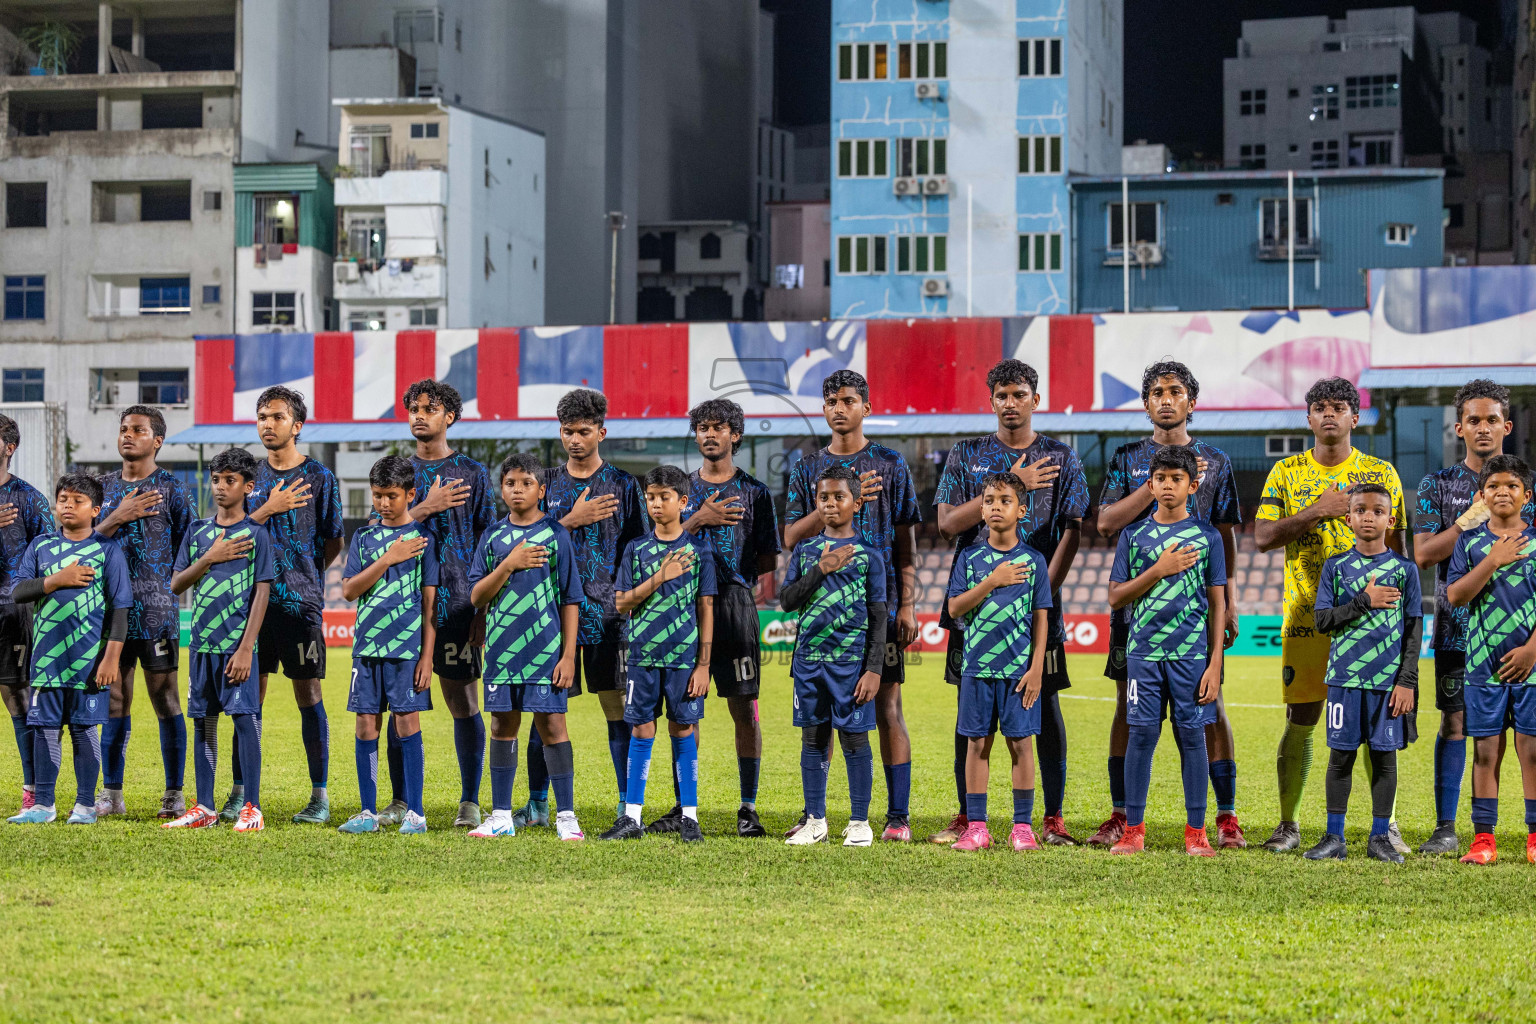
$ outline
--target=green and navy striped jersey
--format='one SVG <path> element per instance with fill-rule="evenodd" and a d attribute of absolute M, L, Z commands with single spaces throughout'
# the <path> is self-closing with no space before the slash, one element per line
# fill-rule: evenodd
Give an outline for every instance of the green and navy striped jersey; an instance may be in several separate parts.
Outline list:
<path fill-rule="evenodd" d="M 1375 576 L 1376 585 L 1398 588 L 1402 595 L 1396 607 L 1369 610 L 1332 634 L 1326 680 L 1329 686 L 1378 690 L 1390 689 L 1395 683 L 1402 662 L 1404 636 L 1412 619 L 1421 617 L 1423 603 L 1418 569 L 1412 562 L 1389 549 L 1377 555 L 1365 555 L 1353 549 L 1327 559 L 1321 572 L 1315 610 L 1340 607 L 1355 599 Z"/>
<path fill-rule="evenodd" d="M 630 542 L 619 562 L 614 584 L 615 592 L 626 592 L 634 589 L 658 571 L 664 558 L 675 550 L 692 549 L 694 556 L 691 568 L 673 580 L 664 583 L 639 607 L 630 614 L 626 628 L 629 662 L 647 667 L 692 668 L 698 663 L 698 632 L 697 601 L 700 596 L 714 596 L 718 590 L 713 548 L 707 537 L 696 537 L 685 531 L 672 542 L 659 540 L 652 531 Z"/>
<path fill-rule="evenodd" d="M 977 586 L 1002 562 L 1024 563 L 1030 570 L 1025 582 L 994 589 L 962 619 L 963 639 L 962 675 L 991 680 L 1016 680 L 1028 670 L 1034 646 L 1034 612 L 1053 606 L 1047 565 L 1042 555 L 1021 540 L 1006 551 L 994 548 L 987 536 L 958 553 L 953 565 L 946 596 L 955 597 Z"/>
<path fill-rule="evenodd" d="M 352 578 L 379 559 L 397 541 L 418 536 L 425 538 L 428 544 L 418 556 L 387 568 L 382 576 L 358 600 L 353 649 L 353 656 L 393 660 L 415 660 L 421 656 L 423 587 L 437 587 L 439 578 L 438 561 L 431 535 L 419 524 L 414 522 L 398 527 L 379 525 L 363 527 L 352 534 L 343 578 Z"/>
<path fill-rule="evenodd" d="M 1471 602 L 1466 647 L 1465 684 L 1502 684 L 1496 672 L 1504 655 L 1525 643 L 1536 625 L 1536 558 L 1529 557 L 1495 570 L 1489 582 Z M 1453 550 L 1446 575 L 1448 585 L 1456 582 L 1482 561 L 1498 537 L 1487 524 L 1461 534 Z M 1536 545 L 1536 526 L 1527 526 L 1524 532 L 1528 554 Z M 1536 672 L 1524 684 L 1536 686 Z"/>
<path fill-rule="evenodd" d="M 791 554 L 784 581 L 787 586 L 814 569 L 821 556 L 824 545 L 831 544 L 834 548 L 851 544 L 857 549 L 848 563 L 825 579 L 813 598 L 799 609 L 794 657 L 809 662 L 864 663 L 868 625 L 867 604 L 887 602 L 886 569 L 879 549 L 859 538 L 832 538 L 819 534 L 800 541 Z"/>
<path fill-rule="evenodd" d="M 59 589 L 37 601 L 33 624 L 32 683 L 33 687 L 86 689 L 94 686 L 94 669 L 106 640 L 106 627 L 111 612 L 132 607 L 133 591 L 125 557 L 116 542 L 93 532 L 83 540 L 73 542 L 57 532 L 35 538 L 28 547 L 15 574 L 16 582 L 45 578 L 72 564 L 88 565 L 97 571 L 92 583 L 86 587 Z"/>
<path fill-rule="evenodd" d="M 548 560 L 543 567 L 516 570 L 486 608 L 484 679 L 487 684 L 549 683 L 562 650 L 561 611 L 563 605 L 581 605 L 584 595 L 576 565 L 574 543 L 568 531 L 551 517 L 545 516 L 525 527 L 504 519 L 493 524 L 481 537 L 468 566 L 468 585 L 470 589 L 492 572 L 512 550 L 524 543 L 548 548 Z"/>
<path fill-rule="evenodd" d="M 275 573 L 271 539 L 264 527 L 248 517 L 231 526 L 221 526 L 211 517 L 194 522 L 184 538 L 173 567 L 173 574 L 182 572 L 205 554 L 223 534 L 231 540 L 251 539 L 253 547 L 244 557 L 213 564 L 193 588 L 192 599 L 191 647 L 194 652 L 215 654 L 235 652 L 243 639 L 257 583 L 273 581 Z"/>
<path fill-rule="evenodd" d="M 1143 574 L 1170 545 L 1198 548 L 1197 560 L 1191 568 L 1158 581 L 1130 605 L 1128 658 L 1145 661 L 1205 660 L 1208 655 L 1208 588 L 1227 584 L 1224 553 L 1217 529 L 1189 515 L 1174 523 L 1164 525 L 1151 516 L 1122 529 L 1110 575 L 1111 582 L 1126 582 Z"/>

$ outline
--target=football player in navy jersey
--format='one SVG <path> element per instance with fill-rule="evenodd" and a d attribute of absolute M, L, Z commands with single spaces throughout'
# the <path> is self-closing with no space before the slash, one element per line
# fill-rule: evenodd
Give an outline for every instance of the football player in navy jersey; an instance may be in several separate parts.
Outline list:
<path fill-rule="evenodd" d="M 853 370 L 837 370 L 823 381 L 823 413 L 833 436 L 830 444 L 797 460 L 788 475 L 783 548 L 791 551 L 803 540 L 820 532 L 824 524 L 817 512 L 816 482 L 829 467 L 839 465 L 852 469 L 860 481 L 860 505 L 852 522 L 863 543 L 877 550 L 885 565 L 888 620 L 880 688 L 876 700 L 876 722 L 889 797 L 883 840 L 910 841 L 909 814 L 912 746 L 902 711 L 900 687 L 905 678 L 904 651 L 916 638 L 916 568 L 914 562 L 914 525 L 922 520 L 909 468 L 900 453 L 866 439 L 861 425 L 871 412 L 868 380 Z M 806 819 L 806 815 L 786 836 L 790 838 Z"/>
<path fill-rule="evenodd" d="M 1196 454 L 1199 478 L 1188 499 L 1188 512 L 1195 520 L 1212 525 L 1220 533 L 1226 571 L 1236 569 L 1235 528 L 1242 520 L 1230 459 L 1222 450 L 1189 435 L 1188 425 L 1199 394 L 1199 382 L 1184 363 L 1163 360 L 1145 368 L 1141 396 L 1154 431 L 1151 436 L 1117 448 L 1109 463 L 1099 505 L 1098 532 L 1107 539 L 1150 516 L 1157 505 L 1152 495 L 1150 464 L 1154 455 L 1169 446 L 1187 446 Z M 1109 772 L 1112 814 L 1088 840 L 1090 845 L 1112 847 L 1122 838 L 1126 825 L 1125 762 L 1130 731 L 1127 722 L 1127 646 L 1129 635 L 1128 609 L 1122 608 L 1112 614 L 1110 652 L 1105 675 L 1116 682 L 1117 702 L 1110 738 Z M 1204 728 L 1211 783 L 1217 797 L 1217 823 L 1220 849 L 1235 849 L 1247 846 L 1235 809 L 1236 772 L 1232 728 L 1218 692 L 1214 722 Z M 1239 627 L 1234 586 L 1224 587 L 1225 647 L 1235 641 Z"/>
<path fill-rule="evenodd" d="M 445 703 L 454 721 L 454 741 L 461 782 L 460 807 L 454 826 L 473 828 L 481 823 L 479 792 L 485 764 L 486 736 L 476 691 L 481 672 L 484 620 L 470 601 L 469 565 L 479 538 L 496 518 L 488 472 L 481 463 L 449 447 L 446 431 L 461 418 L 463 406 L 458 390 L 441 380 L 425 379 L 411 384 L 402 399 L 417 449 L 411 460 L 415 473 L 415 501 L 409 515 L 433 537 L 441 575 L 435 601 L 436 630 L 432 662 Z M 378 816 L 381 824 L 399 824 L 408 808 L 404 798 L 402 749 L 391 718 L 387 736 L 387 761 L 393 792 L 391 801 Z"/>
<path fill-rule="evenodd" d="M 187 734 L 178 694 L 177 678 L 180 622 L 178 603 L 169 588 L 175 559 L 193 518 L 186 492 L 173 474 L 155 462 L 167 430 L 160 410 L 136 404 L 121 413 L 118 446 L 123 468 L 100 477 L 104 496 L 95 531 L 115 540 L 127 560 L 134 596 L 127 639 L 122 647 L 120 673 L 112 692 L 109 716 L 102 734 L 104 787 L 95 804 L 98 816 L 126 814 L 122 790 L 136 665 L 142 666 L 148 693 L 158 719 L 165 786 L 158 817 L 173 820 L 186 812 L 183 795 Z"/>
<path fill-rule="evenodd" d="M 940 533 L 955 538 L 957 556 L 983 534 L 983 480 L 992 473 L 1011 473 L 1021 479 L 1029 493 L 1029 512 L 1025 524 L 1025 542 L 1046 558 L 1053 599 L 1049 612 L 1041 695 L 1041 730 L 1035 741 L 1045 812 L 1040 839 L 1051 845 L 1072 845 L 1063 817 L 1066 759 L 1066 734 L 1057 693 L 1070 686 L 1064 654 L 1065 632 L 1060 610 L 1059 587 L 1072 566 L 1079 544 L 1082 518 L 1088 507 L 1088 490 L 1080 459 L 1069 445 L 1034 431 L 1031 418 L 1040 400 L 1036 369 L 1016 359 L 1004 359 L 989 371 L 986 380 L 999 427 L 993 434 L 958 442 L 950 451 L 935 495 Z M 949 827 L 930 838 L 935 843 L 955 843 L 969 826 L 965 811 L 965 763 L 969 740 L 956 729 L 954 771 L 959 809 Z M 940 623 L 950 630 L 945 677 L 954 686 L 962 681 L 963 637 L 945 608 L 941 609 Z"/>
<path fill-rule="evenodd" d="M 327 467 L 296 450 L 308 411 L 302 394 L 276 385 L 264 390 L 257 399 L 257 429 L 268 457 L 258 464 L 255 485 L 246 505 L 252 520 L 265 525 L 271 538 L 276 571 L 267 612 L 258 641 L 260 691 L 264 703 L 269 675 L 280 669 L 290 678 L 301 718 L 301 731 L 311 783 L 311 799 L 292 820 L 297 823 L 323 824 L 328 821 L 329 722 L 321 696 L 327 655 L 323 624 L 324 573 L 343 550 L 342 503 L 335 477 Z M 237 776 L 235 788 L 220 817 L 234 818 L 244 804 L 243 786 Z M 238 735 L 234 747 L 234 765 L 239 766 Z"/>

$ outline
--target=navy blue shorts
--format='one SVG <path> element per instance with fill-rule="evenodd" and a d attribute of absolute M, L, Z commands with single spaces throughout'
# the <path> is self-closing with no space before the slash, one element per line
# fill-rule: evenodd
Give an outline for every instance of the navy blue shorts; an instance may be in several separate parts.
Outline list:
<path fill-rule="evenodd" d="M 1467 684 L 1463 690 L 1465 705 L 1465 733 L 1474 738 L 1498 736 L 1511 727 L 1519 734 L 1536 736 L 1536 684 Z"/>
<path fill-rule="evenodd" d="M 664 707 L 667 720 L 680 725 L 696 724 L 703 719 L 705 697 L 689 698 L 687 692 L 692 668 L 670 668 L 630 664 L 627 668 L 626 693 L 624 721 L 632 726 L 653 722 L 662 716 Z"/>
<path fill-rule="evenodd" d="M 958 697 L 959 703 L 957 733 L 967 737 L 986 737 L 1000 731 L 1005 738 L 1016 739 L 1037 735 L 1041 732 L 1043 690 L 1032 707 L 1025 709 L 1022 704 L 1023 693 L 1015 690 L 1017 679 L 990 679 L 966 675 L 961 678 Z"/>
<path fill-rule="evenodd" d="M 33 686 L 26 722 L 28 726 L 44 728 L 61 728 L 66 724 L 76 726 L 97 726 L 107 723 L 110 698 L 108 690 L 91 690 L 57 687 L 43 687 Z"/>
<path fill-rule="evenodd" d="M 233 684 L 226 675 L 226 669 L 234 653 L 206 653 L 191 651 L 190 656 L 187 716 L 194 719 L 221 712 L 228 715 L 254 714 L 260 711 L 260 691 L 258 666 L 254 657 L 250 675 L 243 683 Z"/>
<path fill-rule="evenodd" d="M 400 714 L 427 711 L 432 709 L 430 688 L 419 692 L 414 691 L 414 677 L 416 662 L 412 660 L 359 657 L 354 659 L 351 685 L 347 707 L 348 712 L 363 714 L 380 714 L 387 710 Z"/>
<path fill-rule="evenodd" d="M 793 694 L 793 726 L 802 728 L 830 723 L 836 729 L 843 732 L 867 732 L 876 727 L 874 700 L 859 704 L 854 703 L 854 694 L 858 681 L 864 670 L 863 661 L 851 663 L 809 662 L 796 657 L 792 662 Z"/>
<path fill-rule="evenodd" d="M 566 714 L 571 688 L 560 689 L 546 682 L 517 684 L 486 682 L 484 686 L 484 710 L 488 712 L 513 712 Z"/>
<path fill-rule="evenodd" d="M 1353 751 L 1366 744 L 1374 751 L 1402 750 L 1406 745 L 1405 718 L 1391 716 L 1389 709 L 1390 689 L 1379 690 L 1329 685 L 1325 706 L 1327 747 L 1334 750 Z"/>
<path fill-rule="evenodd" d="M 1170 706 L 1174 727 L 1206 726 L 1217 721 L 1217 706 L 1215 701 L 1204 705 L 1198 703 L 1200 680 L 1207 666 L 1207 661 L 1147 661 L 1127 659 L 1126 714 L 1128 725 L 1158 727 Z"/>

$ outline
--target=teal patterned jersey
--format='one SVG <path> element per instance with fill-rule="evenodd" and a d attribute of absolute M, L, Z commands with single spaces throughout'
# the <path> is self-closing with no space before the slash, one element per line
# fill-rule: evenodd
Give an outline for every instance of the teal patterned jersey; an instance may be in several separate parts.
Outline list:
<path fill-rule="evenodd" d="M 698 600 L 700 596 L 714 596 L 717 592 L 715 555 L 707 537 L 696 537 L 685 531 L 671 542 L 658 539 L 652 531 L 630 542 L 620 560 L 614 584 L 615 592 L 630 592 L 657 572 L 666 556 L 677 550 L 692 550 L 694 557 L 691 567 L 676 578 L 661 584 L 644 603 L 629 615 L 626 630 L 629 662 L 646 667 L 693 668 L 699 663 Z"/>
<path fill-rule="evenodd" d="M 991 590 L 979 604 L 962 618 L 963 640 L 962 675 L 991 680 L 1019 680 L 1028 669 L 1034 646 L 1034 613 L 1053 605 L 1047 564 L 1041 554 L 1022 541 L 1007 550 L 995 549 L 986 535 L 981 540 L 958 553 L 953 566 L 946 596 L 954 598 L 979 585 L 997 566 L 1007 561 L 1026 565 L 1030 573 L 1024 582 Z"/>
<path fill-rule="evenodd" d="M 58 589 L 37 601 L 33 624 L 32 683 L 33 687 L 86 689 L 94 686 L 94 669 L 106 640 L 106 629 L 111 612 L 130 608 L 134 599 L 126 560 L 116 542 L 93 532 L 83 540 L 73 541 L 56 532 L 35 538 L 28 547 L 15 573 L 15 582 L 45 578 L 72 564 L 88 565 L 97 571 L 88 587 Z"/>
<path fill-rule="evenodd" d="M 352 578 L 383 556 L 391 545 L 400 540 L 418 536 L 427 540 L 426 546 L 420 554 L 399 564 L 389 566 L 378 580 L 358 600 L 353 649 L 353 656 L 393 660 L 415 660 L 421 656 L 423 592 L 424 587 L 437 587 L 439 580 L 438 562 L 431 535 L 419 524 L 413 522 L 399 527 L 376 525 L 360 528 L 352 536 L 343 578 Z"/>
<path fill-rule="evenodd" d="M 543 567 L 514 570 L 486 609 L 484 679 L 487 684 L 549 683 L 561 653 L 563 640 L 560 617 L 562 606 L 582 604 L 584 594 L 575 559 L 574 543 L 567 529 L 546 515 L 530 525 L 520 525 L 503 518 L 484 531 L 468 567 L 468 585 L 471 590 L 521 544 L 547 548 L 547 561 Z"/>
<path fill-rule="evenodd" d="M 1159 580 L 1130 605 L 1130 629 L 1127 658 L 1144 661 L 1204 660 L 1208 655 L 1208 588 L 1226 584 L 1226 570 L 1220 536 L 1216 528 L 1189 515 L 1174 523 L 1164 525 L 1151 516 L 1121 530 L 1110 578 L 1113 583 L 1126 582 L 1139 576 L 1152 565 L 1169 545 L 1198 548 L 1196 562 L 1190 569 Z"/>
<path fill-rule="evenodd" d="M 868 625 L 867 604 L 887 602 L 886 567 L 880 550 L 858 538 L 831 538 L 819 534 L 800 541 L 792 552 L 784 582 L 786 587 L 814 569 L 821 556 L 824 545 L 854 545 L 856 550 L 847 564 L 825 578 L 814 596 L 799 609 L 794 657 L 808 662 L 864 663 Z"/>
<path fill-rule="evenodd" d="M 263 526 L 247 517 L 232 526 L 221 526 L 211 517 L 194 522 L 184 537 L 173 567 L 173 574 L 182 572 L 205 554 L 222 535 L 232 540 L 251 540 L 254 546 L 244 557 L 213 564 L 194 587 L 192 593 L 191 648 L 194 652 L 216 654 L 235 652 L 244 637 L 257 583 L 272 582 L 276 573 L 270 536 Z"/>
<path fill-rule="evenodd" d="M 1404 639 L 1409 634 L 1412 620 L 1421 617 L 1423 603 L 1418 569 L 1412 562 L 1389 549 L 1377 555 L 1366 555 L 1352 549 L 1328 559 L 1322 569 L 1314 615 L 1317 610 L 1342 607 L 1354 600 L 1374 578 L 1376 585 L 1398 588 L 1402 595 L 1396 607 L 1368 610 L 1332 633 L 1326 681 L 1329 686 L 1383 690 L 1394 686 L 1402 664 Z M 1417 659 L 1417 649 L 1410 656 Z"/>
<path fill-rule="evenodd" d="M 1536 557 L 1529 557 L 1495 570 L 1487 585 L 1471 602 L 1466 647 L 1465 684 L 1501 684 L 1496 671 L 1503 656 L 1526 642 L 1536 626 Z M 1456 582 L 1482 561 L 1498 537 L 1487 524 L 1461 534 L 1454 546 L 1446 576 L 1448 585 Z M 1536 526 L 1527 526 L 1524 532 L 1527 553 L 1536 549 Z M 1536 672 L 1523 684 L 1536 686 Z"/>

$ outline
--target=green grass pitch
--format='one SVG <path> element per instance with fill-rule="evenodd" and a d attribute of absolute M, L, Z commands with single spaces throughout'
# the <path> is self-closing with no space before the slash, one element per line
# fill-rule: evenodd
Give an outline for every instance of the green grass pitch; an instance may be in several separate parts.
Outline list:
<path fill-rule="evenodd" d="M 786 849 L 779 841 L 735 839 L 736 770 L 728 716 L 713 698 L 703 727 L 702 808 L 707 843 L 686 849 L 670 837 L 620 844 L 561 844 L 542 828 L 500 841 L 474 841 L 450 827 L 459 787 L 447 711 L 425 715 L 429 835 L 340 836 L 333 828 L 287 824 L 308 793 L 297 715 L 284 682 L 274 678 L 266 713 L 264 787 L 268 830 L 258 835 L 162 832 L 153 816 L 162 784 L 154 717 L 141 692 L 129 760 L 129 818 L 86 828 L 0 826 L 0 1021 L 145 1020 L 682 1020 L 1521 1021 L 1532 1019 L 1536 869 L 1524 862 L 1521 790 L 1512 753 L 1505 766 L 1499 865 L 1481 869 L 1418 858 L 1396 868 L 1364 858 L 1370 794 L 1358 767 L 1347 862 L 1318 865 L 1253 849 L 1198 862 L 1183 856 L 1177 753 L 1166 730 L 1155 763 L 1147 856 L 1122 859 L 1081 848 L 963 855 L 928 845 Z M 1281 728 L 1276 660 L 1232 660 L 1226 690 L 1238 742 L 1239 812 L 1256 847 L 1275 822 L 1274 748 Z M 1074 656 L 1064 709 L 1069 725 L 1068 827 L 1084 838 L 1108 811 L 1104 762 L 1112 692 L 1096 656 Z M 914 747 L 913 831 L 924 838 L 951 813 L 953 695 L 933 658 L 914 668 L 903 696 Z M 798 736 L 791 727 L 787 669 L 778 663 L 764 672 L 765 755 L 759 808 L 771 829 L 785 829 L 799 811 Z M 597 700 L 587 695 L 573 704 L 578 809 L 589 838 L 612 822 L 614 787 Z M 328 681 L 333 825 L 356 809 L 351 717 L 344 712 L 348 657 L 333 650 Z M 1398 815 L 1413 844 L 1432 827 L 1431 759 L 1436 712 L 1423 715 L 1424 738 L 1403 757 Z M 1324 749 L 1320 733 L 1302 824 L 1307 845 L 1322 830 Z M 996 749 L 993 776 L 994 833 L 1008 820 L 1006 752 Z M 846 780 L 835 752 L 829 803 L 834 836 L 846 819 Z M 0 797 L 11 814 L 20 775 L 8 746 L 0 750 Z M 657 762 L 652 811 L 672 802 L 665 766 Z M 228 782 L 229 725 L 224 726 L 219 798 Z M 873 817 L 883 812 L 885 791 L 877 768 Z M 67 761 L 60 793 L 73 786 Z"/>

